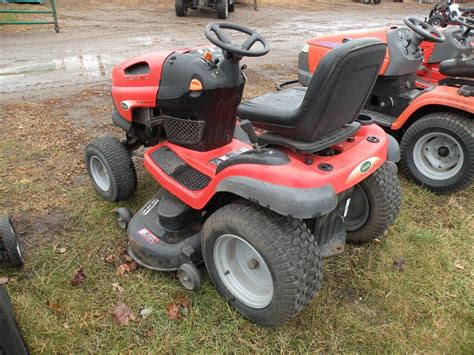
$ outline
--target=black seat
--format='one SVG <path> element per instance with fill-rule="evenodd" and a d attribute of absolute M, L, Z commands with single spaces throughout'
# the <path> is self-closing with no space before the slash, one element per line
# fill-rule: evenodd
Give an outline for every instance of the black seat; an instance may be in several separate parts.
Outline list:
<path fill-rule="evenodd" d="M 439 70 L 442 74 L 448 76 L 453 77 L 474 78 L 474 58 L 468 59 L 452 59 L 446 60 L 440 63 Z"/>
<path fill-rule="evenodd" d="M 372 90 L 386 53 L 386 45 L 376 38 L 366 38 L 353 40 L 343 44 L 327 53 L 321 61 L 311 80 L 307 89 L 295 88 L 269 93 L 239 105 L 237 113 L 240 119 L 248 119 L 256 126 L 277 134 L 287 141 L 286 137 L 291 139 L 309 142 L 314 142 L 340 129 L 357 118 Z"/>

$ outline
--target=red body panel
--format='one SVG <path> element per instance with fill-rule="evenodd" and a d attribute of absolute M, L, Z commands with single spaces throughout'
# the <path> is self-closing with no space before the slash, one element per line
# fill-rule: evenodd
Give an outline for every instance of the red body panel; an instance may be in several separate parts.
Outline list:
<path fill-rule="evenodd" d="M 308 55 L 308 63 L 310 72 L 313 73 L 324 55 L 331 50 L 342 43 L 343 39 L 348 38 L 353 39 L 371 37 L 380 39 L 383 43 L 387 43 L 387 31 L 391 28 L 387 27 L 388 28 L 380 28 L 372 30 L 367 30 L 345 31 L 319 36 L 308 41 L 309 48 Z M 387 67 L 390 60 L 388 49 L 387 49 L 385 58 L 380 73 L 382 76 Z"/>
<path fill-rule="evenodd" d="M 379 168 L 387 158 L 388 139 L 385 133 L 379 126 L 373 124 L 362 127 L 354 137 L 354 142 L 345 141 L 333 147 L 342 153 L 332 156 L 312 155 L 313 161 L 311 165 L 305 164 L 304 160 L 308 155 L 298 154 L 284 149 L 292 161 L 288 164 L 279 166 L 244 164 L 239 164 L 228 167 L 216 175 L 216 166 L 209 161 L 213 159 L 222 156 L 231 151 L 250 146 L 235 139 L 227 145 L 211 151 L 200 152 L 183 148 L 165 141 L 152 148 L 145 153 L 144 163 L 146 167 L 164 188 L 195 209 L 202 209 L 215 194 L 218 184 L 228 177 L 243 176 L 282 186 L 300 188 L 313 188 L 325 185 L 331 185 L 337 194 L 344 191 L 358 183 Z M 154 163 L 150 153 L 164 146 L 168 146 L 183 160 L 202 173 L 210 177 L 211 181 L 207 187 L 198 191 L 192 191 L 177 183 Z M 322 171 L 317 166 L 322 163 L 330 163 L 334 168 L 329 172 Z M 361 165 L 368 160 L 372 163 L 370 169 L 364 173 L 359 172 Z M 379 143 L 371 143 L 365 139 L 369 136 L 374 136 L 379 139 Z"/>
<path fill-rule="evenodd" d="M 450 107 L 474 114 L 474 97 L 466 97 L 458 94 L 458 87 L 442 86 L 437 86 L 432 90 L 427 90 L 420 95 L 414 100 L 409 105 L 391 126 L 391 130 L 397 130 L 403 127 L 407 120 L 411 117 L 414 112 L 423 107 L 434 105 Z"/>
<path fill-rule="evenodd" d="M 157 95 L 161 78 L 162 66 L 167 57 L 173 53 L 171 50 L 164 52 L 158 52 L 144 55 L 130 59 L 118 65 L 113 69 L 112 76 L 112 95 L 116 109 L 118 110 L 121 116 L 130 121 L 132 120 L 132 112 L 133 108 L 142 107 L 155 107 Z M 141 62 L 147 63 L 150 68 L 150 72 L 146 74 L 132 75 L 125 74 L 125 69 L 132 65 Z M 121 103 L 125 103 L 127 109 L 123 108 Z"/>

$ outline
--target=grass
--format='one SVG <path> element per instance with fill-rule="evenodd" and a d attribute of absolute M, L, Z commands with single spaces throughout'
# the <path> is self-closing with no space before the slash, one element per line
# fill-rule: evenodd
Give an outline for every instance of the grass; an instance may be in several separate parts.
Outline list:
<path fill-rule="evenodd" d="M 116 269 L 121 262 L 119 256 L 126 247 L 126 234 L 116 225 L 112 211 L 117 206 L 104 201 L 96 195 L 84 174 L 82 155 L 84 145 L 94 136 L 119 131 L 104 123 L 96 130 L 87 130 L 67 118 L 69 111 L 91 106 L 83 115 L 99 122 L 108 122 L 108 98 L 97 99 L 95 91 L 87 91 L 75 97 L 55 99 L 39 103 L 11 104 L 5 107 L 0 135 L 0 212 L 12 215 L 19 233 L 29 244 L 27 264 L 23 270 L 0 269 L 0 275 L 9 275 L 12 279 L 8 286 L 21 329 L 32 352 L 62 353 L 67 352 L 165 352 L 169 353 L 198 352 L 343 352 L 374 353 L 387 352 L 470 353 L 474 350 L 473 273 L 474 188 L 449 196 L 436 196 L 402 179 L 404 198 L 402 213 L 386 237 L 379 243 L 355 247 L 349 246 L 344 254 L 326 260 L 323 290 L 292 322 L 278 329 L 263 328 L 246 321 L 220 298 L 206 274 L 203 288 L 194 294 L 185 292 L 173 273 L 160 273 L 141 268 L 130 274 L 117 276 Z M 136 210 L 157 190 L 157 185 L 136 160 L 139 177 L 138 191 L 132 200 L 120 205 Z M 124 301 L 137 315 L 141 309 L 150 307 L 154 310 L 150 316 L 122 327 L 115 324 L 110 313 L 117 301 Z M 193 302 L 189 313 L 180 320 L 169 320 L 164 307 L 182 293 Z M 72 276 L 82 265 L 87 276 L 85 283 L 77 287 L 71 285 Z M 403 272 L 393 268 L 393 262 L 402 259 L 407 261 Z M 113 264 L 105 260 L 110 254 L 119 257 Z M 124 289 L 122 293 L 113 287 L 117 283 Z M 258 92 L 259 88 L 249 87 L 249 92 Z"/>

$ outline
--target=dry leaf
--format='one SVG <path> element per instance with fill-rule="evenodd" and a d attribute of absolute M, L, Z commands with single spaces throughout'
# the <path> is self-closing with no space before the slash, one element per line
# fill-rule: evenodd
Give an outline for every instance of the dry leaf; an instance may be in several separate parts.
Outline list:
<path fill-rule="evenodd" d="M 170 320 L 175 320 L 179 319 L 180 315 L 180 310 L 179 306 L 174 303 L 169 303 L 171 304 L 166 305 L 166 310 L 168 314 Z"/>
<path fill-rule="evenodd" d="M 53 312 L 57 313 L 61 313 L 62 311 L 61 305 L 57 302 L 52 302 L 54 301 L 49 300 L 47 304 L 48 304 L 48 306 Z"/>
<path fill-rule="evenodd" d="M 113 289 L 113 291 L 117 292 L 122 293 L 124 292 L 124 288 L 122 287 L 117 283 L 113 283 L 112 285 Z"/>
<path fill-rule="evenodd" d="M 398 259 L 400 260 L 395 260 L 393 263 L 393 267 L 398 270 L 401 271 L 403 271 L 406 264 L 405 260 L 403 259 Z"/>
<path fill-rule="evenodd" d="M 460 270 L 465 270 L 465 266 L 463 265 L 461 261 L 457 260 L 456 261 L 454 264 L 455 267 Z"/>
<path fill-rule="evenodd" d="M 138 264 L 136 262 L 132 261 L 131 262 L 122 264 L 118 266 L 117 271 L 118 272 L 116 272 L 118 276 L 122 276 L 126 273 L 130 273 L 134 271 L 138 268 Z"/>
<path fill-rule="evenodd" d="M 130 321 L 134 321 L 136 318 L 131 308 L 130 308 L 122 302 L 119 302 L 114 308 L 112 311 L 112 315 L 117 324 L 121 326 L 123 326 L 128 325 Z"/>
<path fill-rule="evenodd" d="M 110 263 L 114 263 L 116 258 L 114 255 L 110 255 L 106 257 L 105 260 L 106 262 Z"/>
<path fill-rule="evenodd" d="M 8 284 L 9 283 L 10 279 L 9 277 L 0 277 L 0 285 Z"/>
<path fill-rule="evenodd" d="M 175 299 L 174 302 L 175 304 L 180 306 L 184 308 L 188 308 L 191 306 L 191 302 L 186 296 L 182 294 L 178 294 Z"/>
<path fill-rule="evenodd" d="M 150 315 L 151 315 L 151 314 L 153 310 L 152 308 L 143 308 L 145 309 L 140 310 L 139 314 L 142 318 L 143 319 L 144 319 Z"/>
<path fill-rule="evenodd" d="M 121 255 L 122 258 L 127 262 L 128 262 L 128 263 L 133 261 L 133 260 L 128 254 L 127 250 L 124 250 L 122 254 Z"/>
<path fill-rule="evenodd" d="M 146 330 L 143 332 L 143 336 L 151 338 L 152 336 L 153 338 L 155 334 L 153 330 Z"/>
<path fill-rule="evenodd" d="M 83 266 L 82 266 L 76 273 L 73 278 L 71 282 L 71 283 L 73 286 L 77 286 L 83 284 L 87 276 L 85 275 Z"/>

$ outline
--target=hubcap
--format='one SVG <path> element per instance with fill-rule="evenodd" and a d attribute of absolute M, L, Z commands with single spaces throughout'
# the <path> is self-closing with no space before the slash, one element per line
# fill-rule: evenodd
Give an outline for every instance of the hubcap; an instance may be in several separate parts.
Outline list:
<path fill-rule="evenodd" d="M 108 191 L 110 187 L 110 178 L 106 168 L 102 161 L 97 157 L 93 156 L 90 161 L 90 168 L 92 176 L 92 177 L 99 188 L 104 191 Z"/>
<path fill-rule="evenodd" d="M 462 167 L 464 160 L 464 154 L 462 148 L 457 140 L 450 135 L 440 132 L 433 132 L 423 135 L 416 143 L 413 150 L 413 158 L 415 166 L 422 174 L 431 179 L 436 180 L 446 180 L 456 175 Z"/>
<path fill-rule="evenodd" d="M 345 218 L 346 227 L 347 231 L 352 232 L 357 230 L 363 227 L 367 220 L 370 212 L 370 207 L 368 199 L 362 187 L 359 184 L 354 186 L 346 217 Z"/>
<path fill-rule="evenodd" d="M 213 248 L 213 257 L 217 272 L 220 278 L 232 295 L 247 306 L 259 309 L 264 308 L 270 304 L 273 298 L 273 282 L 271 274 L 263 258 L 253 246 L 243 239 L 237 236 L 229 234 L 224 234 L 218 238 Z"/>

